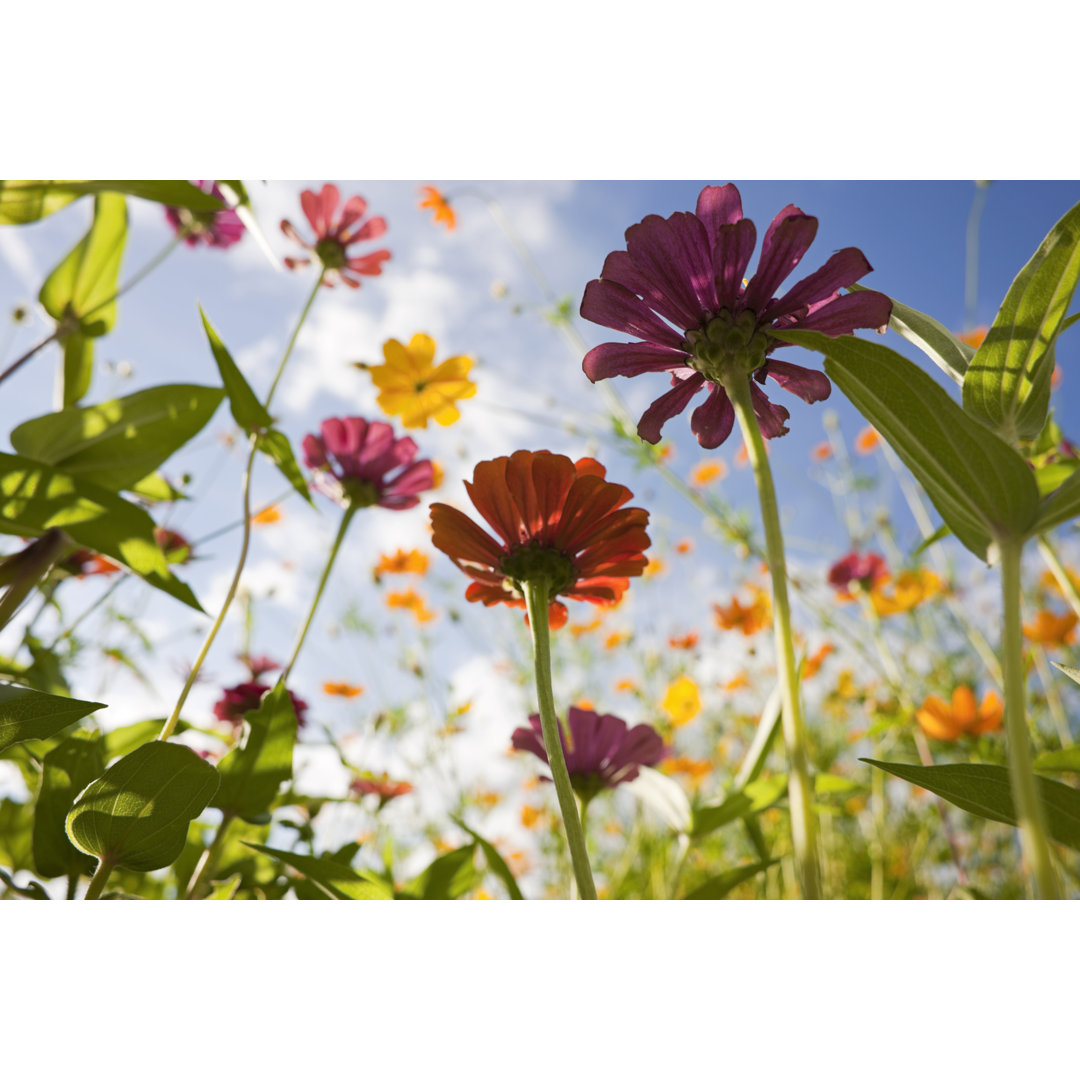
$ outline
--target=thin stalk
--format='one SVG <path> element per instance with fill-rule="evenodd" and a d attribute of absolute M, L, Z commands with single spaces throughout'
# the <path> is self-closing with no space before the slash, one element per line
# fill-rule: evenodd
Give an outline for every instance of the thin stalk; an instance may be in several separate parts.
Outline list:
<path fill-rule="evenodd" d="M 1048 708 L 1060 742 L 1063 748 L 1071 747 L 1074 743 L 1069 727 L 1068 721 L 1058 689 L 1047 659 L 1046 651 L 1041 645 L 1035 644 L 1031 651 L 1038 674 L 1043 687 Z"/>
<path fill-rule="evenodd" d="M 986 203 L 989 191 L 990 181 L 976 181 L 976 188 L 968 218 L 966 238 L 965 293 L 965 330 L 971 330 L 974 326 L 978 293 L 978 273 L 979 229 L 982 213 Z"/>
<path fill-rule="evenodd" d="M 204 851 L 193 873 L 186 890 L 184 898 L 188 900 L 199 899 L 199 892 L 204 882 L 211 874 L 224 842 L 228 828 L 235 819 L 233 815 L 225 813 L 213 840 Z"/>
<path fill-rule="evenodd" d="M 1058 584 L 1065 598 L 1069 603 L 1075 613 L 1080 617 L 1080 593 L 1051 543 L 1046 535 L 1039 535 L 1037 543 L 1039 551 Z"/>
<path fill-rule="evenodd" d="M 335 561 L 349 525 L 356 512 L 355 506 L 349 506 L 345 510 L 307 617 L 299 634 L 292 654 L 282 674 L 282 681 L 287 683 L 288 678 L 301 650 L 328 581 Z"/>
<path fill-rule="evenodd" d="M 112 871 L 114 865 L 104 860 L 101 860 L 90 881 L 84 900 L 95 900 L 99 898 Z"/>
<path fill-rule="evenodd" d="M 1011 788 L 1020 830 L 1022 849 L 1032 876 L 1037 896 L 1044 899 L 1061 899 L 1060 885 L 1052 861 L 1043 808 L 1032 769 L 1025 709 L 1025 679 L 1023 667 L 1021 616 L 1021 564 L 1022 542 L 1013 540 L 1001 543 L 1002 588 L 1004 624 L 1002 645 L 1005 686 L 1005 719 Z"/>
<path fill-rule="evenodd" d="M 533 640 L 537 695 L 544 744 L 552 774 L 571 858 L 579 899 L 596 900 L 597 896 L 588 857 L 584 831 L 563 753 L 552 687 L 549 621 L 548 614 L 548 582 L 544 577 L 524 584 L 525 601 Z"/>
<path fill-rule="evenodd" d="M 325 269 L 320 274 L 313 289 L 308 298 L 289 341 L 264 403 L 265 408 L 269 411 L 269 408 L 287 363 L 294 348 L 299 335 L 322 284 L 325 274 Z"/>
<path fill-rule="evenodd" d="M 774 485 L 763 438 L 753 408 L 748 377 L 740 374 L 724 380 L 724 388 L 733 404 L 756 480 L 766 542 L 767 560 L 773 587 L 774 629 L 782 698 L 782 726 L 789 763 L 789 801 L 793 846 L 802 896 L 806 899 L 822 899 L 816 835 L 805 730 L 799 698 L 798 676 L 793 641 L 783 540 Z"/>

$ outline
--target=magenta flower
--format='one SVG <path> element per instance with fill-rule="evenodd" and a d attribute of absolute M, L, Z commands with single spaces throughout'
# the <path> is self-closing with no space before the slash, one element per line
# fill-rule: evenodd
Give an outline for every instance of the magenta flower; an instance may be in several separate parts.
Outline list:
<path fill-rule="evenodd" d="M 850 596 L 850 587 L 853 582 L 863 589 L 868 591 L 881 581 L 889 577 L 886 561 L 878 554 L 871 552 L 862 555 L 852 552 L 832 565 L 828 573 L 828 582 L 843 596 Z"/>
<path fill-rule="evenodd" d="M 667 372 L 673 388 L 656 400 L 639 420 L 638 435 L 648 443 L 658 443 L 664 422 L 683 411 L 698 391 L 708 386 L 708 397 L 692 414 L 691 427 L 702 447 L 713 450 L 727 438 L 734 423 L 734 409 L 722 385 L 723 375 L 744 372 L 763 386 L 767 377 L 810 404 L 828 397 L 832 385 L 823 373 L 769 357 L 783 343 L 770 335 L 769 330 L 812 329 L 834 336 L 887 325 L 892 302 L 881 293 L 865 290 L 840 296 L 839 289 L 851 285 L 873 268 L 857 248 L 844 248 L 778 299 L 774 294 L 800 261 L 815 237 L 818 221 L 791 204 L 780 211 L 767 230 L 755 275 L 744 285 L 744 276 L 756 244 L 756 227 L 742 215 L 741 196 L 734 185 L 704 187 L 699 196 L 695 213 L 679 212 L 666 219 L 652 214 L 626 231 L 627 250 L 612 252 L 605 261 L 600 279 L 588 282 L 580 311 L 583 318 L 643 340 L 602 344 L 587 353 L 582 367 L 592 382 L 618 375 L 631 377 L 647 372 Z M 754 410 L 765 438 L 785 435 L 789 413 L 751 382 Z"/>
<path fill-rule="evenodd" d="M 339 217 L 335 216 L 341 194 L 335 185 L 325 184 L 319 194 L 307 189 L 301 195 L 301 207 L 316 235 L 313 244 L 303 240 L 288 220 L 281 221 L 281 229 L 286 236 L 313 252 L 323 266 L 323 285 L 332 286 L 331 276 L 354 288 L 359 288 L 360 282 L 349 275 L 378 276 L 382 271 L 382 264 L 391 257 L 390 250 L 382 249 L 360 256 L 349 256 L 348 249 L 352 244 L 381 237 L 387 230 L 386 220 L 381 216 L 362 221 L 367 208 L 367 202 L 359 195 L 348 198 Z M 308 265 L 312 259 L 288 257 L 283 261 L 291 269 Z"/>
<path fill-rule="evenodd" d="M 223 696 L 214 706 L 214 715 L 219 720 L 237 726 L 241 725 L 245 713 L 258 708 L 263 696 L 272 688 L 254 681 L 242 683 L 223 691 Z M 291 691 L 287 691 L 294 709 L 299 727 L 304 727 L 307 703 L 295 695 Z"/>
<path fill-rule="evenodd" d="M 558 730 L 573 790 L 587 800 L 600 791 L 637 778 L 640 766 L 654 766 L 668 753 L 660 735 L 648 724 L 640 724 L 630 729 L 622 719 L 571 706 L 567 717 L 573 746 L 567 744 L 563 724 Z M 517 728 L 511 736 L 514 749 L 531 752 L 545 762 L 549 759 L 544 748 L 540 716 L 535 714 L 529 717 L 530 728 Z"/>
<path fill-rule="evenodd" d="M 198 212 L 179 207 L 165 206 L 165 212 L 167 219 L 177 233 L 184 231 L 183 242 L 193 247 L 201 243 L 214 247 L 226 248 L 239 241 L 244 233 L 244 225 L 234 210 L 224 209 L 218 211 Z M 199 180 L 190 182 L 204 192 L 225 202 L 223 194 L 217 183 L 211 180 Z"/>
<path fill-rule="evenodd" d="M 408 509 L 418 504 L 418 494 L 434 487 L 434 467 L 429 459 L 414 461 L 418 446 L 410 437 L 395 438 L 391 425 L 380 421 L 369 422 L 359 417 L 325 419 L 320 428 L 321 436 L 307 435 L 302 443 L 307 467 L 314 469 L 313 486 L 343 506 L 357 509 L 375 504 L 394 510 Z"/>

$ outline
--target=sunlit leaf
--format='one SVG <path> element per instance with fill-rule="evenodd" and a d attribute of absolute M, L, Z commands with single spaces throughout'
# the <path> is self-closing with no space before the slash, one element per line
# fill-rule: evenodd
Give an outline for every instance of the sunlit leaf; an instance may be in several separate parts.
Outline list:
<path fill-rule="evenodd" d="M 773 859 L 729 870 L 708 880 L 685 897 L 686 900 L 721 900 L 735 887 L 769 868 L 780 860 Z"/>
<path fill-rule="evenodd" d="M 308 485 L 297 463 L 288 439 L 280 430 L 272 429 L 260 434 L 257 439 L 257 448 L 272 460 L 282 474 L 299 494 L 310 504 L 312 500 Z"/>
<path fill-rule="evenodd" d="M 0 684 L 0 751 L 17 743 L 29 740 L 49 738 L 83 717 L 106 706 L 99 703 L 52 695 L 9 684 Z"/>
<path fill-rule="evenodd" d="M 467 825 L 459 818 L 452 816 L 452 820 L 478 843 L 482 850 L 489 870 L 499 878 L 507 889 L 510 899 L 515 900 L 520 900 L 524 898 L 508 865 L 492 844 L 485 839 Z"/>
<path fill-rule="evenodd" d="M 735 792 L 718 805 L 697 808 L 694 812 L 692 837 L 698 839 L 733 821 L 748 815 L 758 813 L 776 803 L 787 791 L 787 777 L 781 774 L 763 780 L 759 779 L 746 784 L 743 789 Z"/>
<path fill-rule="evenodd" d="M 1055 490 L 1040 501 L 1037 518 L 1031 529 L 1032 534 L 1046 532 L 1076 517 L 1080 512 L 1080 470 L 1074 470 Z"/>
<path fill-rule="evenodd" d="M 0 224 L 22 224 L 38 220 L 84 195 L 111 192 L 203 212 L 220 210 L 223 204 L 217 199 L 185 180 L 99 180 L 93 181 L 7 180 L 0 182 Z"/>
<path fill-rule="evenodd" d="M 229 398 L 231 412 L 237 424 L 246 432 L 264 431 L 272 426 L 272 418 L 258 399 L 200 306 L 203 326 Z"/>
<path fill-rule="evenodd" d="M 479 885 L 483 877 L 475 864 L 475 851 L 478 844 L 474 843 L 439 856 L 415 878 L 398 890 L 398 899 L 427 900 L 450 900 L 459 898 Z"/>
<path fill-rule="evenodd" d="M 1080 773 L 1080 748 L 1075 746 L 1055 751 L 1050 751 L 1039 754 L 1033 763 L 1033 767 L 1036 771 L 1049 772 L 1061 772 Z"/>
<path fill-rule="evenodd" d="M 38 873 L 46 878 L 68 875 L 88 875 L 94 871 L 94 860 L 74 847 L 66 834 L 65 821 L 77 795 L 105 771 L 106 762 L 100 737 L 95 733 L 77 732 L 72 736 L 63 740 L 44 757 L 41 784 L 36 803 L 33 832 L 34 861 Z"/>
<path fill-rule="evenodd" d="M 394 898 L 392 889 L 389 884 L 366 871 L 358 871 L 331 859 L 305 855 L 247 842 L 246 846 L 279 860 L 304 875 L 307 879 L 323 888 L 331 898 L 342 900 L 390 900 Z"/>

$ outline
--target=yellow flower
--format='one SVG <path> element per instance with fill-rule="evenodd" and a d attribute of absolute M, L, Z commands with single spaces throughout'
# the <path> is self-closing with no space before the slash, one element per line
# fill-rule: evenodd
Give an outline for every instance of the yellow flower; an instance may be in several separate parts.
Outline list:
<path fill-rule="evenodd" d="M 746 636 L 751 636 L 770 625 L 771 621 L 771 601 L 768 592 L 759 586 L 749 586 L 754 598 L 749 605 L 743 606 L 737 597 L 732 598 L 731 603 L 726 606 L 714 603 L 713 607 L 717 623 L 723 629 L 738 629 Z"/>
<path fill-rule="evenodd" d="M 435 618 L 435 614 L 428 609 L 422 597 L 414 590 L 409 590 L 388 593 L 386 597 L 386 603 L 389 608 L 396 609 L 403 609 L 412 611 L 418 622 L 423 623 L 429 622 Z"/>
<path fill-rule="evenodd" d="M 582 624 L 576 624 L 569 627 L 571 633 L 575 638 L 580 637 L 597 629 L 602 625 L 602 619 L 598 617 L 589 622 Z"/>
<path fill-rule="evenodd" d="M 526 805 L 522 807 L 521 816 L 521 822 L 524 827 L 530 829 L 536 826 L 540 821 L 542 817 L 542 811 L 537 808 L 530 805 Z"/>
<path fill-rule="evenodd" d="M 673 725 L 679 727 L 689 722 L 701 711 L 702 703 L 698 686 L 693 680 L 686 676 L 681 676 L 669 685 L 661 706 Z"/>
<path fill-rule="evenodd" d="M 433 186 L 421 186 L 418 190 L 424 197 L 418 205 L 420 210 L 429 209 L 434 211 L 434 224 L 444 224 L 448 231 L 453 231 L 456 226 L 456 215 L 444 194 Z"/>
<path fill-rule="evenodd" d="M 252 516 L 251 523 L 254 526 L 263 526 L 277 523 L 282 520 L 283 515 L 279 509 L 275 506 L 271 506 Z"/>
<path fill-rule="evenodd" d="M 993 691 L 987 691 L 977 708 L 973 691 L 968 686 L 959 686 L 953 691 L 951 707 L 935 695 L 929 696 L 915 715 L 918 723 L 928 737 L 944 741 L 954 741 L 964 734 L 976 735 L 994 731 L 1001 727 L 1003 716 L 1003 704 L 999 696 Z"/>
<path fill-rule="evenodd" d="M 715 480 L 723 479 L 727 472 L 727 467 L 723 460 L 717 459 L 699 463 L 692 471 L 690 477 L 690 484 L 695 487 L 703 487 Z"/>
<path fill-rule="evenodd" d="M 325 693 L 332 696 L 339 696 L 352 699 L 364 693 L 364 687 L 343 682 L 324 682 L 322 688 Z"/>
<path fill-rule="evenodd" d="M 435 341 L 426 334 L 415 334 L 407 347 L 394 338 L 385 342 L 383 348 L 385 364 L 369 368 L 374 385 L 380 390 L 377 400 L 379 407 L 389 416 L 401 416 L 404 428 L 426 427 L 430 418 L 444 426 L 452 424 L 460 418 L 460 412 L 453 402 L 475 395 L 477 386 L 466 377 L 474 361 L 466 356 L 454 356 L 435 367 Z"/>
<path fill-rule="evenodd" d="M 894 580 L 886 578 L 874 586 L 870 592 L 870 598 L 875 611 L 880 617 L 910 611 L 924 601 L 945 591 L 945 586 L 940 577 L 930 570 L 920 569 L 915 571 L 904 571 Z"/>
<path fill-rule="evenodd" d="M 630 641 L 633 635 L 627 631 L 619 631 L 610 633 L 605 639 L 603 647 L 607 650 L 612 650 Z"/>

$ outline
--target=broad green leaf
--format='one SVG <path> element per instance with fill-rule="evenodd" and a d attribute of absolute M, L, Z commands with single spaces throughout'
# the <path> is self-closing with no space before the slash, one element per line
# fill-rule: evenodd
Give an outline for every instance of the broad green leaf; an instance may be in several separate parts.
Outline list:
<path fill-rule="evenodd" d="M 507 889 L 510 899 L 515 900 L 523 900 L 524 898 L 508 865 L 491 843 L 486 840 L 467 825 L 459 818 L 452 816 L 452 820 L 475 840 L 483 852 L 489 870 L 499 878 Z"/>
<path fill-rule="evenodd" d="M 41 787 L 37 798 L 33 831 L 33 849 L 35 866 L 42 877 L 49 878 L 71 874 L 88 875 L 94 871 L 94 860 L 74 847 L 66 834 L 65 821 L 77 795 L 105 771 L 106 762 L 101 739 L 96 733 L 78 732 L 63 740 L 44 757 Z"/>
<path fill-rule="evenodd" d="M 832 795 L 847 796 L 864 789 L 865 785 L 851 778 L 829 773 L 817 773 L 814 778 L 814 791 L 816 796 L 828 796 Z"/>
<path fill-rule="evenodd" d="M 223 207 L 220 201 L 198 188 L 189 181 L 179 180 L 106 180 L 90 181 L 8 180 L 0 182 L 0 224 L 22 224 L 38 220 L 84 195 L 112 192 L 203 212 L 219 210 Z"/>
<path fill-rule="evenodd" d="M 142 721 L 111 730 L 102 735 L 102 744 L 106 763 L 115 758 L 124 756 L 139 746 L 156 739 L 162 730 L 166 720 L 162 718 Z M 191 726 L 183 720 L 179 720 L 174 729 L 174 734 L 180 734 Z"/>
<path fill-rule="evenodd" d="M 38 536 L 53 527 L 61 528 L 77 543 L 121 562 L 149 583 L 201 612 L 201 608 L 189 587 L 173 575 L 154 537 L 154 521 L 143 509 L 98 485 L 36 461 L 14 455 L 0 453 L 0 532 L 24 536 Z"/>
<path fill-rule="evenodd" d="M 1080 467 L 1080 462 L 1075 459 L 1066 459 L 1044 465 L 1036 468 L 1034 473 L 1039 493 L 1044 500 L 1055 493 L 1067 480 L 1077 472 Z"/>
<path fill-rule="evenodd" d="M 959 385 L 963 385 L 965 371 L 976 351 L 974 347 L 962 341 L 936 320 L 893 299 L 889 328 L 917 347 L 945 373 Z M 862 286 L 852 286 L 852 291 L 858 291 Z"/>
<path fill-rule="evenodd" d="M 243 745 L 232 749 L 217 765 L 221 783 L 212 804 L 228 815 L 249 820 L 269 809 L 282 783 L 291 780 L 293 753 L 297 732 L 297 719 L 286 686 L 280 681 L 264 695 L 258 708 L 245 714 L 247 737 Z"/>
<path fill-rule="evenodd" d="M 78 197 L 75 193 L 56 189 L 47 181 L 30 181 L 0 180 L 0 225 L 20 225 L 40 220 L 69 204 Z"/>
<path fill-rule="evenodd" d="M 764 707 L 751 744 L 746 754 L 734 781 L 735 790 L 742 790 L 745 786 L 759 777 L 780 726 L 781 710 L 781 688 L 778 682 L 772 689 Z"/>
<path fill-rule="evenodd" d="M 459 898 L 480 884 L 483 875 L 475 866 L 475 854 L 477 843 L 444 854 L 437 858 L 414 879 L 398 890 L 398 899 L 427 900 L 450 900 Z"/>
<path fill-rule="evenodd" d="M 12 871 L 32 870 L 32 830 L 33 804 L 29 802 L 17 802 L 6 798 L 0 801 L 0 865 L 4 865 Z"/>
<path fill-rule="evenodd" d="M 131 486 L 130 491 L 145 500 L 153 502 L 174 502 L 188 498 L 182 492 L 175 488 L 158 472 L 153 472 Z"/>
<path fill-rule="evenodd" d="M 1054 359 L 1054 344 L 1066 318 L 1080 274 L 1080 204 L 1076 205 L 1051 229 L 1034 255 L 1014 280 L 987 335 L 969 365 L 963 384 L 964 409 L 1010 442 L 1037 437 L 1047 416 Z"/>
<path fill-rule="evenodd" d="M 190 749 L 177 743 L 155 741 L 141 746 L 116 762 L 81 794 L 67 818 L 67 834 L 78 849 L 113 866 L 123 866 L 133 870 L 148 871 L 171 865 L 183 851 L 190 822 L 206 808 L 219 785 L 216 769 Z"/>
<path fill-rule="evenodd" d="M 831 338 L 815 331 L 785 331 L 776 337 L 826 354 L 825 371 L 888 442 L 918 479 L 948 526 L 967 548 L 988 562 L 996 541 L 1027 536 L 1038 512 L 1038 490 L 1029 466 L 1021 455 L 967 413 L 925 371 L 887 347 L 854 337 Z"/>
<path fill-rule="evenodd" d="M 1073 746 L 1062 750 L 1045 752 L 1038 755 L 1033 763 L 1033 767 L 1036 771 L 1047 772 L 1061 772 L 1080 773 L 1080 747 Z"/>
<path fill-rule="evenodd" d="M 1055 490 L 1040 501 L 1037 517 L 1031 528 L 1030 533 L 1044 533 L 1076 517 L 1080 512 L 1080 470 L 1074 470 Z"/>
<path fill-rule="evenodd" d="M 29 740 L 49 738 L 97 709 L 105 708 L 105 704 L 56 696 L 9 684 L 0 684 L 0 752 L 13 744 Z"/>
<path fill-rule="evenodd" d="M 199 310 L 207 337 L 229 398 L 231 412 L 237 424 L 246 432 L 264 431 L 272 426 L 272 418 L 258 399 L 200 306 Z"/>
<path fill-rule="evenodd" d="M 743 789 L 735 792 L 718 805 L 702 807 L 695 810 L 691 837 L 698 839 L 733 821 L 748 815 L 757 813 L 769 807 L 779 800 L 787 791 L 787 776 L 780 774 L 764 780 L 755 780 L 745 785 Z"/>
<path fill-rule="evenodd" d="M 1014 826 L 1018 824 L 1014 808 L 1008 770 L 1000 766 L 985 764 L 961 764 L 930 766 L 920 766 L 859 759 L 938 795 L 957 806 L 979 816 Z M 1061 783 L 1037 776 L 1035 780 L 1046 818 L 1048 830 L 1052 839 L 1074 849 L 1080 849 L 1080 791 Z"/>
<path fill-rule="evenodd" d="M 247 842 L 246 846 L 279 860 L 304 875 L 307 879 L 323 888 L 332 898 L 342 900 L 393 900 L 393 891 L 389 884 L 366 871 L 359 871 L 330 859 L 304 855 Z"/>
<path fill-rule="evenodd" d="M 722 899 L 733 889 L 738 885 L 762 872 L 780 860 L 773 859 L 737 868 L 723 873 L 708 880 L 685 897 L 686 900 L 717 900 Z"/>
<path fill-rule="evenodd" d="M 149 476 L 208 423 L 225 394 L 220 388 L 181 384 L 153 387 L 122 398 L 90 406 L 72 406 L 22 423 L 11 432 L 10 441 L 18 454 L 63 469 L 67 474 L 84 478 L 110 491 L 130 489 Z"/>
<path fill-rule="evenodd" d="M 288 439 L 280 430 L 272 429 L 260 434 L 257 439 L 257 448 L 270 458 L 293 487 L 310 505 L 313 501 L 307 483 L 297 463 Z"/>

